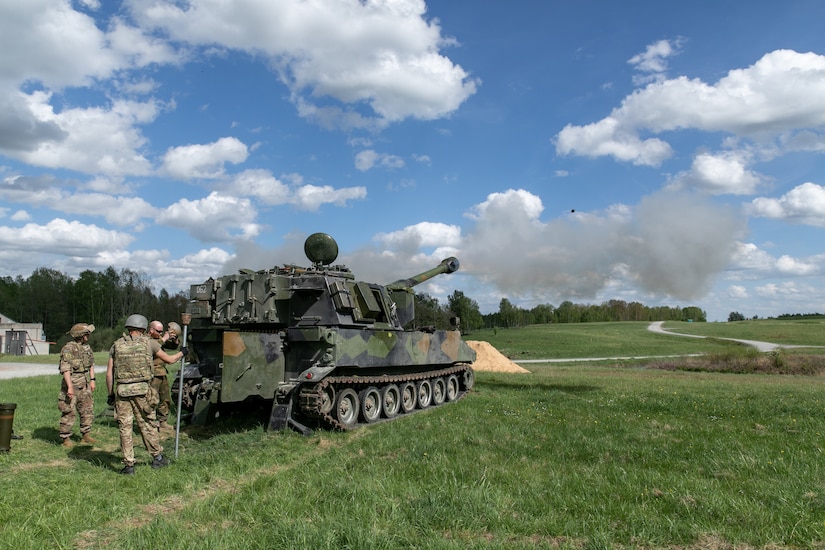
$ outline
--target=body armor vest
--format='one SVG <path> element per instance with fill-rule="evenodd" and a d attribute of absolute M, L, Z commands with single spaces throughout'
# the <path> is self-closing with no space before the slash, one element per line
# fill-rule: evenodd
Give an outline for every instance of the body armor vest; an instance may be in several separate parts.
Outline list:
<path fill-rule="evenodd" d="M 152 354 L 148 338 L 144 336 L 140 336 L 133 338 L 129 335 L 125 335 L 115 342 L 115 378 L 118 383 L 146 382 L 152 378 Z"/>

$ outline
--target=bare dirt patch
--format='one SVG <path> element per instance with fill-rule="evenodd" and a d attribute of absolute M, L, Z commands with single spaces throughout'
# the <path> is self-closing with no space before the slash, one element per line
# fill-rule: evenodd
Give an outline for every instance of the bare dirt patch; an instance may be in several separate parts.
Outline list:
<path fill-rule="evenodd" d="M 472 364 L 472 368 L 477 371 L 514 373 L 529 373 L 530 371 L 518 365 L 502 354 L 487 342 L 481 341 L 465 341 L 476 352 L 477 356 L 476 361 Z"/>
<path fill-rule="evenodd" d="M 800 375 L 816 376 L 825 374 L 825 356 L 778 351 L 766 353 L 762 353 L 755 351 L 747 353 L 713 354 L 705 357 L 689 358 L 655 361 L 649 364 L 649 368 L 656 368 L 666 370 L 674 370 L 747 374 Z"/>

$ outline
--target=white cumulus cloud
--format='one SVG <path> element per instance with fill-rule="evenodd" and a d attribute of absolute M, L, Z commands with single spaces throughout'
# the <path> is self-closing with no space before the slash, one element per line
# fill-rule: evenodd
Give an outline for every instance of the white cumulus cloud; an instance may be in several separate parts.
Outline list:
<path fill-rule="evenodd" d="M 244 162 L 249 154 L 247 146 L 237 138 L 231 137 L 224 137 L 212 143 L 187 145 L 170 148 L 165 155 L 163 161 L 163 171 L 172 177 L 186 180 L 198 178 L 211 179 L 223 176 L 225 171 L 223 166 L 227 163 L 238 164 Z"/>
<path fill-rule="evenodd" d="M 289 183 L 283 182 L 275 177 L 267 170 L 258 169 L 244 171 L 231 179 L 229 183 L 225 186 L 226 192 L 238 196 L 252 197 L 264 205 L 271 206 L 289 204 L 301 210 L 315 211 L 325 204 L 333 204 L 337 206 L 346 206 L 349 201 L 363 199 L 367 194 L 366 188 L 361 186 L 342 188 L 335 188 L 331 186 L 318 186 L 304 183 L 302 178 L 294 173 L 282 177 Z"/>
<path fill-rule="evenodd" d="M 640 85 L 653 81 L 657 81 L 664 78 L 664 74 L 668 68 L 667 59 L 672 56 L 678 53 L 684 41 L 682 38 L 672 40 L 660 40 L 652 44 L 648 45 L 645 51 L 634 56 L 629 59 L 628 63 L 634 66 L 634 68 L 642 73 L 641 75 L 634 75 L 634 84 Z"/>
<path fill-rule="evenodd" d="M 713 194 L 731 194 L 742 195 L 755 193 L 762 184 L 766 182 L 767 178 L 747 168 L 749 159 L 740 152 L 731 152 L 724 154 L 718 154 L 702 153 L 695 156 L 690 171 L 683 172 L 674 177 L 668 187 L 675 189 L 694 189 Z"/>
<path fill-rule="evenodd" d="M 383 248 L 398 251 L 408 251 L 411 255 L 422 249 L 437 249 L 436 254 L 441 255 L 455 254 L 455 248 L 461 244 L 461 230 L 459 226 L 430 222 L 421 222 L 390 233 L 379 233 L 373 239 L 381 244 Z"/>
<path fill-rule="evenodd" d="M 556 151 L 562 155 L 576 154 L 590 157 L 611 156 L 620 161 L 629 161 L 636 165 L 659 166 L 663 161 L 672 156 L 673 152 L 669 144 L 657 138 L 641 139 L 632 127 L 623 127 L 623 122 L 613 115 L 595 123 L 583 126 L 568 125 L 556 136 Z"/>
<path fill-rule="evenodd" d="M 443 37 L 437 21 L 425 19 L 426 6 L 423 0 L 318 0 L 313 2 L 252 0 L 241 3 L 218 3 L 205 0 L 193 0 L 184 4 L 167 0 L 132 0 L 132 14 L 142 25 L 165 32 L 174 40 L 205 48 L 215 45 L 269 56 L 283 82 L 289 87 L 300 113 L 327 125 L 350 127 L 369 125 L 380 127 L 409 117 L 430 120 L 448 116 L 476 91 L 479 81 L 439 52 L 446 46 L 455 44 L 451 39 Z M 317 105 L 316 98 L 334 98 L 343 106 Z M 363 115 L 352 109 L 367 104 L 372 112 Z"/>
<path fill-rule="evenodd" d="M 251 221 L 257 218 L 257 210 L 249 199 L 233 197 L 213 192 L 204 198 L 195 200 L 181 199 L 160 212 L 156 219 L 158 223 L 180 228 L 202 241 L 209 242 L 228 242 L 240 239 L 245 240 L 252 238 L 260 232 L 261 226 Z"/>
<path fill-rule="evenodd" d="M 809 182 L 807 182 L 794 188 L 779 198 L 760 197 L 753 200 L 748 207 L 749 213 L 753 216 L 785 220 L 815 226 L 825 226 L 825 187 Z"/>
<path fill-rule="evenodd" d="M 748 294 L 747 290 L 744 286 L 738 285 L 732 285 L 728 287 L 728 291 L 727 293 L 730 298 L 737 299 L 744 299 L 748 298 Z"/>
<path fill-rule="evenodd" d="M 708 132 L 723 132 L 742 137 L 755 138 L 773 137 L 788 140 L 788 135 L 825 126 L 825 56 L 788 50 L 777 50 L 766 54 L 750 67 L 732 70 L 717 82 L 709 83 L 683 76 L 655 82 L 633 92 L 604 119 L 584 126 L 568 125 L 556 136 L 556 150 L 560 155 L 611 156 L 620 161 L 629 161 L 635 164 L 657 166 L 672 155 L 669 144 L 657 138 L 642 137 L 645 133 L 661 134 L 668 132 L 693 129 Z"/>
<path fill-rule="evenodd" d="M 61 254 L 86 257 L 95 255 L 102 250 L 123 248 L 135 239 L 126 233 L 108 230 L 92 225 L 56 218 L 44 225 L 33 223 L 29 223 L 20 228 L 0 226 L 0 249 L 24 251 L 31 253 L 44 253 Z"/>
<path fill-rule="evenodd" d="M 403 167 L 405 164 L 404 160 L 395 155 L 383 153 L 379 153 L 370 149 L 357 153 L 355 159 L 355 165 L 358 170 L 363 171 L 369 170 L 376 166 L 379 166 L 390 169 L 399 168 Z"/>

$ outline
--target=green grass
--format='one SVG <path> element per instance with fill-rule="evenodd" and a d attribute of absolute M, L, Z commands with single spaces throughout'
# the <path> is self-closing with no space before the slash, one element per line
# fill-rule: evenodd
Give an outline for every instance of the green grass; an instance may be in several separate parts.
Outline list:
<path fill-rule="evenodd" d="M 576 358 L 655 357 L 660 356 L 702 354 L 710 357 L 747 356 L 753 352 L 751 347 L 725 339 L 730 338 L 763 341 L 786 345 L 825 346 L 825 322 L 818 320 L 794 321 L 759 320 L 734 323 L 705 323 L 665 322 L 664 328 L 674 333 L 701 335 L 707 338 L 693 338 L 657 333 L 648 330 L 649 322 L 619 322 L 535 325 L 517 329 L 484 329 L 467 334 L 466 339 L 487 341 L 515 362 L 526 360 Z M 805 354 L 823 354 L 816 346 L 793 351 L 792 355 Z M 625 364 L 646 364 L 650 359 L 617 361 Z"/>
<path fill-rule="evenodd" d="M 151 470 L 145 450 L 137 443 L 138 468 L 135 477 L 122 477 L 115 423 L 101 418 L 93 430 L 100 444 L 65 450 L 57 444 L 56 376 L 3 381 L 0 401 L 18 402 L 13 426 L 25 439 L 12 442 L 12 452 L 0 455 L 0 548 L 639 548 L 675 548 L 724 546 L 825 547 L 825 466 L 822 443 L 825 432 L 825 378 L 672 372 L 597 367 L 536 367 L 531 375 L 478 374 L 476 390 L 457 403 L 403 419 L 347 433 L 320 432 L 309 437 L 264 431 L 258 423 L 232 419 L 212 430 L 194 430 L 183 440 L 179 459 L 169 469 Z M 98 391 L 96 410 L 104 412 L 103 394 Z"/>
<path fill-rule="evenodd" d="M 703 353 L 716 353 L 740 346 L 734 343 L 710 339 L 688 338 L 659 334 L 649 331 L 647 322 L 607 322 L 603 323 L 590 323 L 534 325 L 518 329 L 488 329 L 475 331 L 465 336 L 466 339 L 488 341 L 501 352 L 515 361 L 522 359 L 545 359 L 673 355 Z"/>

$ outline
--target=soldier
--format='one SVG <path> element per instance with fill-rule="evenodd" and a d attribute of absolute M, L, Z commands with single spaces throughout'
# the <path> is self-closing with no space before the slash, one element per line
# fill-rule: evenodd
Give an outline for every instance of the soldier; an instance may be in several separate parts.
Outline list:
<path fill-rule="evenodd" d="M 121 449 L 124 456 L 124 468 L 120 470 L 121 474 L 130 475 L 134 474 L 133 421 L 136 422 L 147 450 L 153 458 L 152 468 L 166 467 L 170 462 L 162 455 L 163 449 L 160 443 L 156 413 L 158 398 L 157 392 L 149 383 L 153 376 L 153 356 L 160 356 L 167 364 L 180 360 L 185 350 L 170 356 L 161 350 L 159 345 L 144 334 L 149 325 L 145 316 L 134 314 L 127 318 L 125 326 L 128 331 L 111 346 L 106 376 L 109 400 L 114 402 L 117 421 L 119 426 Z"/>
<path fill-rule="evenodd" d="M 169 338 L 163 346 L 163 349 L 168 352 L 171 351 L 179 351 L 182 344 L 181 340 L 182 330 L 179 324 L 175 322 L 169 322 L 167 325 L 167 331 Z"/>
<path fill-rule="evenodd" d="M 168 424 L 168 418 L 170 413 L 171 395 L 168 379 L 168 371 L 165 360 L 156 353 L 153 358 L 153 377 L 150 384 L 158 393 L 157 419 L 159 423 L 160 436 L 169 436 L 174 434 L 174 428 Z M 175 323 L 170 323 L 170 329 L 163 334 L 163 324 L 159 321 L 152 321 L 149 325 L 149 337 L 157 343 L 157 348 L 168 354 L 177 352 L 180 346 L 178 340 L 180 333 L 180 327 Z M 177 327 L 177 334 L 172 326 Z"/>
<path fill-rule="evenodd" d="M 62 376 L 61 390 L 58 400 L 58 408 L 61 414 L 59 425 L 60 438 L 64 447 L 69 448 L 73 446 L 71 439 L 76 412 L 80 415 L 80 424 L 81 442 L 88 444 L 93 444 L 97 441 L 91 437 L 90 432 L 94 416 L 93 409 L 93 392 L 95 388 L 94 358 L 92 350 L 88 344 L 89 336 L 95 329 L 94 325 L 82 323 L 77 323 L 67 332 L 73 339 L 62 347 L 59 365 L 59 371 Z"/>

